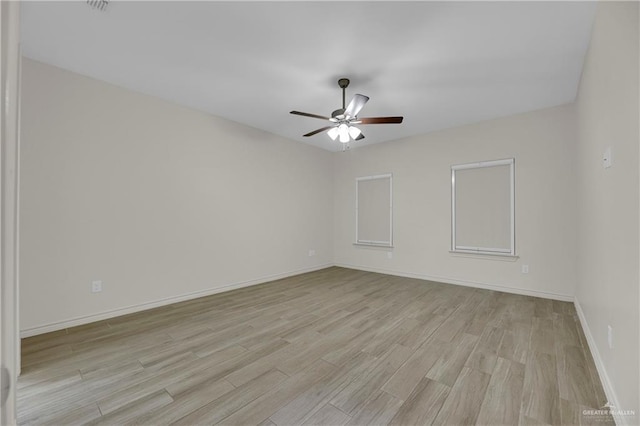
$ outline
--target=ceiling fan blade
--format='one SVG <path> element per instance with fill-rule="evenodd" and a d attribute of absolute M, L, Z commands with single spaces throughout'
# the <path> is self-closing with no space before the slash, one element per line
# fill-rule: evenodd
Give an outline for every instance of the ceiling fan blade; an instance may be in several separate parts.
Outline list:
<path fill-rule="evenodd" d="M 397 124 L 402 123 L 404 117 L 400 116 L 395 117 L 367 117 L 358 119 L 354 124 Z"/>
<path fill-rule="evenodd" d="M 356 94 L 350 102 L 346 108 L 344 114 L 350 117 L 356 117 L 361 110 L 369 99 L 369 97 L 360 94 Z"/>
<path fill-rule="evenodd" d="M 315 114 L 308 113 L 296 111 L 290 111 L 290 114 L 298 115 L 308 117 L 321 119 L 325 120 L 329 120 L 330 118 L 328 117 Z"/>
<path fill-rule="evenodd" d="M 305 137 L 313 136 L 314 135 L 332 128 L 335 126 L 327 126 L 322 128 L 321 128 L 303 135 Z"/>

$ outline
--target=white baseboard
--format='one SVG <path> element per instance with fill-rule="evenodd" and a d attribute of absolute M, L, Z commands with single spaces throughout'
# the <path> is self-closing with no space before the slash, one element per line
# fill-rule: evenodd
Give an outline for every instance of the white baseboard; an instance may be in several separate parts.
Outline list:
<path fill-rule="evenodd" d="M 350 264 L 336 263 L 335 266 L 347 268 L 404 277 L 421 279 L 449 284 L 485 289 L 509 293 L 563 301 L 574 302 L 574 296 L 540 291 L 491 284 L 474 281 L 457 279 L 445 277 L 435 276 L 419 273 L 408 272 Z"/>
<path fill-rule="evenodd" d="M 614 389 L 607 373 L 599 351 L 585 317 L 581 306 L 577 297 L 574 297 L 574 304 L 591 353 L 601 382 L 603 386 L 608 402 L 617 408 L 621 407 Z M 616 425 L 622 426 L 628 424 L 627 419 L 623 416 L 613 410 L 613 415 Z"/>
<path fill-rule="evenodd" d="M 72 318 L 67 320 L 42 325 L 21 330 L 20 337 L 24 338 L 86 324 L 115 317 L 142 311 L 179 302 L 251 286 L 292 276 L 319 270 L 335 266 L 331 263 L 311 267 L 262 277 L 255 279 L 234 283 L 223 286 L 157 300 L 129 306 L 86 316 Z"/>

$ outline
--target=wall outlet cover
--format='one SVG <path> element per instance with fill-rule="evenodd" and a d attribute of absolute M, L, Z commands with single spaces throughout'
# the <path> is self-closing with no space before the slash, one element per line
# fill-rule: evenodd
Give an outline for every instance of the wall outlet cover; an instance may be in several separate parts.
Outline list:
<path fill-rule="evenodd" d="M 100 280 L 94 280 L 96 281 L 92 281 L 91 288 L 92 293 L 102 292 L 102 281 Z"/>

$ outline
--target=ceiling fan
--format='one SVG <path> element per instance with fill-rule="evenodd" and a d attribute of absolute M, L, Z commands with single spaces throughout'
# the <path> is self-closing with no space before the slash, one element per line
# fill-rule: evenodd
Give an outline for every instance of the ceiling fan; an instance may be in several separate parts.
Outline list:
<path fill-rule="evenodd" d="M 358 118 L 358 114 L 369 99 L 369 97 L 357 93 L 345 108 L 345 90 L 351 81 L 345 77 L 338 80 L 338 86 L 342 89 L 342 108 L 333 111 L 330 117 L 302 112 L 296 111 L 290 111 L 291 114 L 331 121 L 332 124 L 313 131 L 302 136 L 309 137 L 322 132 L 326 131 L 330 138 L 334 140 L 339 137 L 340 142 L 346 144 L 352 139 L 357 141 L 365 138 L 360 129 L 354 126 L 361 124 L 398 124 L 403 122 L 403 116 L 387 117 L 366 117 Z"/>

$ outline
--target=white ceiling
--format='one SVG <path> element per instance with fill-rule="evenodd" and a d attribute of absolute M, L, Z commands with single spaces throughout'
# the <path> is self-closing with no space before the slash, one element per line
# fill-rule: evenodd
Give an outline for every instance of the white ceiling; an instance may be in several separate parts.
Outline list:
<path fill-rule="evenodd" d="M 341 93 L 336 79 L 348 76 L 352 82 L 347 91 L 347 102 L 354 93 L 363 93 L 371 98 L 359 116 L 404 115 L 404 124 L 361 126 L 367 139 L 351 144 L 352 148 L 574 101 L 595 14 L 595 2 L 181 2 L 111 2 L 105 13 L 90 8 L 85 2 L 22 2 L 23 53 L 28 57 L 144 93 L 150 94 L 293 139 L 331 150 L 342 149 L 324 133 L 305 139 L 301 135 L 326 124 L 321 120 L 289 115 L 290 109 L 325 115 L 341 106 Z"/>

